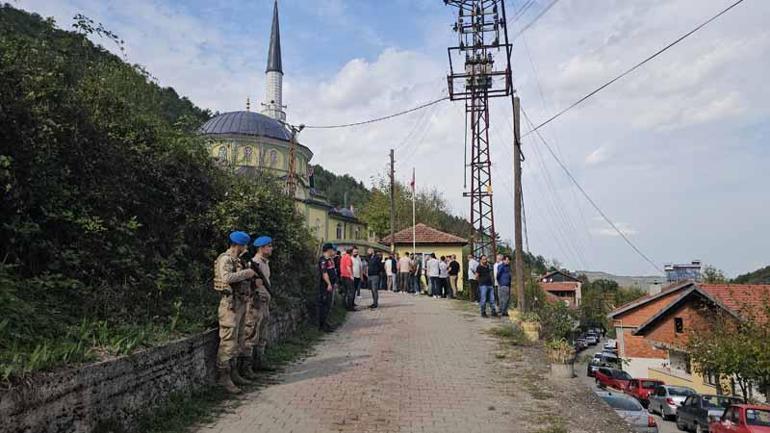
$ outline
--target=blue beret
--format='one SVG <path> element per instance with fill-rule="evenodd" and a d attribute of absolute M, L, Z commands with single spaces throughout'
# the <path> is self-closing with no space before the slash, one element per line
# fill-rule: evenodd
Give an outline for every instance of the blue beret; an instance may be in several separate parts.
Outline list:
<path fill-rule="evenodd" d="M 230 241 L 234 244 L 243 246 L 247 245 L 250 241 L 250 237 L 247 233 L 240 231 L 234 231 L 229 236 Z"/>
<path fill-rule="evenodd" d="M 260 236 L 255 239 L 253 245 L 258 248 L 261 247 L 268 245 L 272 243 L 272 238 L 268 236 Z"/>

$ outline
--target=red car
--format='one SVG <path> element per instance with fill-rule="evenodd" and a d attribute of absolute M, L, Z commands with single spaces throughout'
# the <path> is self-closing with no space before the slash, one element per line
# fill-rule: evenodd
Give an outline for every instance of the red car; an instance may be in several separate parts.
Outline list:
<path fill-rule="evenodd" d="M 725 410 L 720 420 L 712 422 L 709 426 L 709 433 L 770 433 L 770 406 L 764 406 L 740 404 L 728 406 Z"/>
<path fill-rule="evenodd" d="M 627 386 L 624 390 L 625 393 L 635 398 L 646 408 L 649 402 L 649 395 L 657 386 L 664 385 L 663 381 L 655 379 L 641 378 L 635 378 L 630 380 Z"/>
<path fill-rule="evenodd" d="M 600 367 L 595 374 L 596 381 L 601 388 L 613 388 L 621 391 L 625 390 L 632 378 L 628 373 L 617 369 L 605 367 Z"/>

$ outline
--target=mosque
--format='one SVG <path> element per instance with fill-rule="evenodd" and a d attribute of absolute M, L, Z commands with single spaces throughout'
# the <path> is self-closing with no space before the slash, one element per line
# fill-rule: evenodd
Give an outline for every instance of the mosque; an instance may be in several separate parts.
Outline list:
<path fill-rule="evenodd" d="M 277 0 L 274 4 L 266 74 L 266 94 L 261 113 L 251 111 L 248 103 L 245 111 L 237 111 L 220 114 L 205 122 L 198 131 L 207 141 L 212 157 L 236 168 L 237 173 L 247 175 L 265 171 L 285 180 L 289 173 L 289 163 L 292 132 L 285 126 L 286 114 L 282 96 L 283 74 L 278 9 Z M 296 187 L 295 198 L 298 210 L 304 215 L 306 224 L 313 232 L 319 242 L 333 242 L 339 244 L 369 244 L 372 236 L 366 225 L 356 217 L 352 209 L 334 207 L 322 193 L 314 188 L 312 169 L 310 163 L 314 153 L 306 146 L 297 142 L 295 147 Z"/>

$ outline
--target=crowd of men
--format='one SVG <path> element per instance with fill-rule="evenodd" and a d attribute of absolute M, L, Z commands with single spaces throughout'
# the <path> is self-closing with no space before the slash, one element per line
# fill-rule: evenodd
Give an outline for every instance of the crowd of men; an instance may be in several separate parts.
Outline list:
<path fill-rule="evenodd" d="M 271 288 L 269 259 L 274 248 L 270 236 L 256 236 L 254 242 L 246 232 L 236 231 L 229 234 L 229 248 L 216 259 L 214 266 L 214 289 L 221 294 L 218 312 L 220 342 L 217 355 L 218 383 L 230 393 L 241 393 L 240 388 L 258 379 L 257 370 L 272 370 L 265 357 L 270 313 Z M 397 293 L 418 295 L 424 293 L 435 298 L 453 298 L 457 295 L 461 266 L 455 255 L 447 256 L 390 253 L 385 255 L 369 247 L 366 256 L 361 256 L 357 247 L 339 250 L 334 244 L 323 244 L 318 266 L 319 283 L 318 287 L 319 329 L 328 332 L 332 331 L 328 319 L 335 293 L 340 293 L 346 310 L 355 312 L 357 299 L 362 288 L 372 290 L 372 303 L 367 308 L 374 309 L 379 307 L 379 290 L 389 290 Z M 507 315 L 510 299 L 511 274 L 510 257 L 498 255 L 494 264 L 490 264 L 486 256 L 468 258 L 468 277 L 472 299 L 478 299 L 481 315 L 487 318 L 487 305 L 491 310 L 491 315 Z M 250 244 L 254 250 L 253 257 L 246 259 Z M 499 296 L 499 303 L 495 299 L 495 291 Z"/>

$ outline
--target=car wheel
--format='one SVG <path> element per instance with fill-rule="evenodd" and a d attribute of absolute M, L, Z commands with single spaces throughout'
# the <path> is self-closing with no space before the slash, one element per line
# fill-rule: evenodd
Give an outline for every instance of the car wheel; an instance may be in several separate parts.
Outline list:
<path fill-rule="evenodd" d="M 679 417 L 678 415 L 676 418 L 676 428 L 682 431 L 687 431 L 686 427 L 681 421 Z"/>

